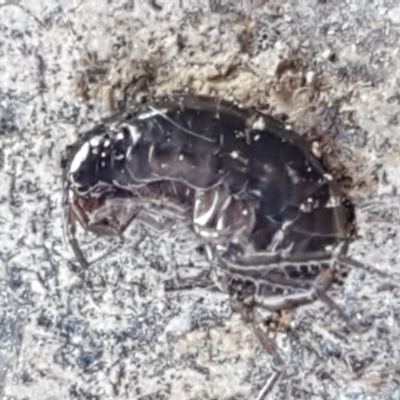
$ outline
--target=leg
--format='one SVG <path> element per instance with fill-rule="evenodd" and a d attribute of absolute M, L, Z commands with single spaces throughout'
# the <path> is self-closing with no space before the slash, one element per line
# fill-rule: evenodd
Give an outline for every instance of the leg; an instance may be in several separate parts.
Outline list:
<path fill-rule="evenodd" d="M 333 271 L 329 270 L 321 272 L 320 274 L 313 284 L 312 288 L 310 290 L 283 296 L 277 296 L 263 297 L 255 294 L 254 299 L 256 305 L 272 311 L 278 311 L 286 309 L 292 309 L 299 306 L 311 303 L 319 299 L 323 301 L 329 308 L 336 311 L 340 317 L 353 332 L 358 333 L 362 333 L 362 328 L 352 320 L 352 318 L 332 299 L 330 297 L 327 292 L 331 285 L 334 277 L 333 275 Z M 259 285 L 258 291 L 259 289 L 263 285 Z"/>
<path fill-rule="evenodd" d="M 87 269 L 90 265 L 85 256 L 82 250 L 76 237 L 76 223 L 77 217 L 71 206 L 66 206 L 64 213 L 64 236 L 66 237 L 67 241 L 72 249 L 76 259 L 83 269 Z"/>
<path fill-rule="evenodd" d="M 320 299 L 332 309 L 336 310 L 352 331 L 360 333 L 362 329 L 356 324 L 351 319 L 326 293 L 332 284 L 341 282 L 347 274 L 347 270 L 339 267 L 349 265 L 369 270 L 372 268 L 346 257 L 343 253 L 347 249 L 339 249 L 339 254 L 320 253 L 313 256 L 313 261 L 325 262 L 329 269 L 322 269 L 318 276 L 312 281 L 305 279 L 291 279 L 284 275 L 285 267 L 289 265 L 301 265 L 301 261 L 298 256 L 285 256 L 281 254 L 259 254 L 241 259 L 236 264 L 220 257 L 218 266 L 228 274 L 236 277 L 243 282 L 252 282 L 254 287 L 253 293 L 247 293 L 247 302 L 272 311 L 294 308 L 301 305 L 309 304 Z M 281 292 L 293 292 L 289 294 L 285 293 L 278 294 L 273 290 L 264 291 L 265 287 L 274 288 L 280 288 Z M 242 288 L 238 288 L 241 294 L 243 292 Z"/>
<path fill-rule="evenodd" d="M 266 399 L 266 397 L 273 389 L 279 380 L 284 374 L 285 370 L 284 362 L 278 353 L 275 342 L 268 337 L 267 333 L 263 331 L 260 327 L 253 327 L 252 331 L 258 341 L 262 346 L 272 357 L 272 367 L 274 371 L 270 378 L 267 381 L 257 397 L 256 400 L 262 400 Z"/>
<path fill-rule="evenodd" d="M 65 210 L 64 223 L 64 232 L 77 260 L 83 269 L 86 269 L 90 266 L 109 256 L 119 249 L 124 244 L 124 240 L 122 233 L 131 222 L 135 218 L 134 214 L 121 229 L 120 231 L 110 226 L 102 224 L 89 224 L 86 219 L 84 214 L 80 208 L 76 208 L 72 205 L 68 205 Z M 88 261 L 82 249 L 76 236 L 76 232 L 77 222 L 81 225 L 84 230 L 92 232 L 101 236 L 119 236 L 120 242 L 119 244 L 105 254 L 92 261 Z"/>
<path fill-rule="evenodd" d="M 324 293 L 328 290 L 332 283 L 332 275 L 330 270 L 320 273 L 313 283 L 311 288 L 307 290 L 303 290 L 293 293 L 285 295 L 281 295 L 263 296 L 262 291 L 263 287 L 262 283 L 256 285 L 257 289 L 254 295 L 254 301 L 255 305 L 271 311 L 278 311 L 295 308 L 301 305 L 309 304 L 317 300 L 320 294 Z"/>
<path fill-rule="evenodd" d="M 279 353 L 274 339 L 269 337 L 269 331 L 264 331 L 257 322 L 254 321 L 254 310 L 241 304 L 238 302 L 234 302 L 233 306 L 236 311 L 240 311 L 241 314 L 246 323 L 250 325 L 252 332 L 256 339 L 262 347 L 272 358 L 272 363 L 271 363 L 273 371 L 271 375 L 262 388 L 257 397 L 256 400 L 265 400 L 272 391 L 277 383 L 285 373 L 285 364 Z"/>
<path fill-rule="evenodd" d="M 171 228 L 175 223 L 174 221 L 170 220 L 167 219 L 166 221 L 162 222 L 157 221 L 156 219 L 151 216 L 151 214 L 145 213 L 140 213 L 136 218 L 138 222 L 146 226 L 156 233 L 156 234 L 161 235 L 169 231 Z"/>
<path fill-rule="evenodd" d="M 254 281 L 245 277 L 241 280 L 237 278 L 234 286 L 229 286 L 234 280 L 231 279 L 228 284 L 228 291 L 231 297 L 232 306 L 234 310 L 240 312 L 246 322 L 250 324 L 254 335 L 262 346 L 272 358 L 272 367 L 274 371 L 265 384 L 258 396 L 256 400 L 265 400 L 272 391 L 279 380 L 287 376 L 285 363 L 279 354 L 275 341 L 269 335 L 270 332 L 263 330 L 260 325 L 256 325 L 254 314 L 256 308 L 258 307 L 272 311 L 280 311 L 286 309 L 291 309 L 298 306 L 311 303 L 318 299 L 322 300 L 331 308 L 336 310 L 352 330 L 359 332 L 358 328 L 344 312 L 326 293 L 331 285 L 334 278 L 334 272 L 332 268 L 320 273 L 313 283 L 311 289 L 298 291 L 290 294 L 284 295 L 267 295 L 262 296 L 262 283 Z M 266 286 L 268 281 L 263 281 Z"/>
<path fill-rule="evenodd" d="M 87 269 L 91 266 L 104 259 L 108 257 L 119 249 L 124 245 L 124 240 L 123 235 L 119 236 L 120 243 L 110 250 L 109 251 L 93 260 L 89 261 L 87 259 L 83 252 L 81 247 L 76 237 L 74 232 L 72 235 L 68 233 L 68 241 L 74 253 L 76 259 L 83 269 Z"/>
<path fill-rule="evenodd" d="M 391 274 L 381 271 L 370 265 L 363 263 L 345 255 L 338 255 L 336 258 L 339 263 L 363 270 L 369 273 L 375 274 L 380 276 L 384 278 L 391 279 L 392 283 L 396 281 L 397 279 L 396 277 Z"/>

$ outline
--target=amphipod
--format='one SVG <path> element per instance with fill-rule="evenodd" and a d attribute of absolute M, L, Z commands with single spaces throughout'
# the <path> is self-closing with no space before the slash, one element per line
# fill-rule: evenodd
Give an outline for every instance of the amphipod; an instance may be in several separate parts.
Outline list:
<path fill-rule="evenodd" d="M 65 221 L 68 239 L 77 258 L 84 268 L 90 266 L 75 235 L 77 224 L 100 235 L 121 235 L 132 222 L 145 223 L 158 230 L 161 219 L 163 227 L 181 223 L 196 233 L 199 243 L 210 249 L 213 265 L 218 271 L 233 308 L 252 324 L 255 335 L 273 358 L 276 369 L 257 399 L 264 399 L 284 372 L 284 364 L 274 343 L 256 323 L 257 309 L 280 311 L 321 299 L 344 315 L 326 293 L 332 284 L 341 282 L 346 273 L 344 266 L 358 264 L 346 256 L 354 227 L 354 211 L 334 177 L 321 160 L 312 154 L 309 143 L 292 131 L 284 129 L 277 121 L 252 109 L 242 109 L 214 98 L 179 96 L 154 100 L 113 123 L 100 125 L 82 135 L 78 141 L 68 149 L 63 165 Z"/>

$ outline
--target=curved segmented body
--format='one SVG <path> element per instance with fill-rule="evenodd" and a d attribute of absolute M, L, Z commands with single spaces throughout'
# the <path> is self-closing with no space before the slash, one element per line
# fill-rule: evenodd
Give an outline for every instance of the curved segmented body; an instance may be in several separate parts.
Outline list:
<path fill-rule="evenodd" d="M 272 310 L 279 310 L 310 302 L 319 296 L 332 307 L 338 308 L 324 293 L 335 280 L 340 259 L 345 254 L 353 226 L 354 215 L 353 208 L 342 194 L 334 178 L 311 152 L 308 143 L 292 131 L 286 130 L 275 120 L 252 110 L 244 110 L 212 98 L 182 96 L 169 99 L 161 99 L 144 106 L 113 124 L 98 126 L 82 135 L 75 145 L 70 147 L 64 165 L 66 222 L 69 238 L 75 253 L 83 265 L 88 265 L 75 236 L 75 226 L 78 221 L 84 228 L 100 234 L 122 234 L 133 220 L 150 222 L 156 228 L 154 216 L 161 217 L 164 226 L 182 223 L 194 230 L 201 244 L 207 244 L 213 251 L 215 262 L 223 272 L 223 281 L 234 308 L 249 320 L 254 306 L 260 306 Z M 283 365 L 278 355 L 256 329 L 255 334 L 274 357 L 275 364 Z M 268 393 L 278 378 L 278 373 L 266 386 L 264 393 Z"/>
<path fill-rule="evenodd" d="M 349 227 L 352 221 L 352 211 L 332 177 L 317 158 L 312 155 L 306 142 L 293 132 L 285 130 L 275 121 L 253 111 L 239 109 L 212 99 L 182 97 L 174 100 L 162 100 L 140 110 L 111 127 L 100 126 L 86 133 L 71 150 L 65 170 L 66 184 L 71 195 L 66 207 L 75 202 L 81 211 L 79 219 L 89 228 L 121 233 L 127 221 L 144 212 L 159 212 L 162 208 L 161 203 L 176 207 L 175 218 L 189 218 L 195 233 L 218 248 L 221 254 L 234 247 L 236 254 L 250 256 L 259 252 L 280 253 L 311 260 L 323 253 L 332 253 L 333 248 L 349 238 Z M 107 212 L 111 213 L 114 218 L 107 218 Z"/>

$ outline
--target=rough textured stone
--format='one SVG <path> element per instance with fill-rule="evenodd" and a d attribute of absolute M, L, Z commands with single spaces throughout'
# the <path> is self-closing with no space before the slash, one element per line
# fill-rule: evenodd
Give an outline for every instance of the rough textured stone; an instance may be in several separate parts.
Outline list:
<path fill-rule="evenodd" d="M 85 129 L 144 98 L 183 90 L 222 97 L 250 107 L 254 105 L 275 115 L 286 114 L 287 120 L 300 134 L 323 136 L 356 184 L 351 194 L 357 206 L 359 237 L 352 246 L 352 256 L 393 274 L 398 267 L 400 207 L 399 64 L 399 4 L 387 1 L 272 1 L 265 5 L 263 1 L 176 1 L 89 0 L 74 3 L 66 0 L 22 1 L 0 3 L 0 181 L 3 188 L 0 194 L 0 390 L 3 400 L 42 399 L 252 399 L 271 372 L 270 360 L 255 343 L 250 332 L 237 315 L 231 315 L 226 296 L 213 285 L 204 256 L 189 249 L 190 240 L 173 231 L 156 237 L 149 232 L 132 228 L 131 241 L 111 257 L 94 265 L 86 274 L 80 274 L 69 248 L 63 243 L 60 153 Z M 345 285 L 333 292 L 332 297 L 367 329 L 361 336 L 350 332 L 340 318 L 321 303 L 302 308 L 287 316 L 289 331 L 276 334 L 287 363 L 298 375 L 281 383 L 271 398 L 367 400 L 400 398 L 399 375 L 399 291 L 394 282 L 360 270 L 353 270 Z M 199 285 L 175 290 L 191 276 Z M 93 252 L 101 251 L 104 241 L 95 242 Z"/>

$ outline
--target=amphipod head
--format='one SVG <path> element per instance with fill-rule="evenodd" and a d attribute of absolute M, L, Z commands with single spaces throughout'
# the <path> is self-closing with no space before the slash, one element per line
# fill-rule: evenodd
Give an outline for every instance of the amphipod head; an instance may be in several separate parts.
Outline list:
<path fill-rule="evenodd" d="M 126 158 L 140 137 L 139 133 L 133 128 L 126 125 L 115 128 L 100 125 L 82 135 L 76 143 L 68 148 L 62 162 L 63 172 L 63 187 L 64 225 L 67 238 L 78 260 L 82 266 L 87 267 L 89 264 L 83 254 L 76 237 L 76 225 L 77 221 L 85 230 L 101 235 L 120 235 L 132 221 L 139 212 L 140 206 L 137 201 L 132 201 L 133 193 L 128 186 L 133 182 L 125 167 Z"/>

